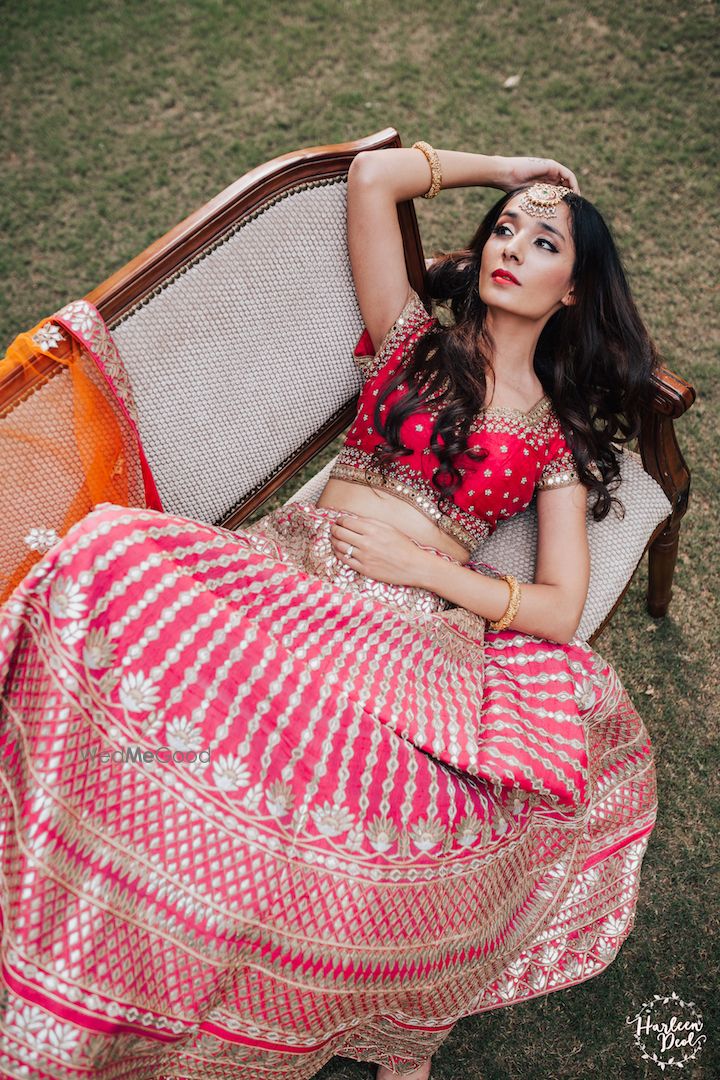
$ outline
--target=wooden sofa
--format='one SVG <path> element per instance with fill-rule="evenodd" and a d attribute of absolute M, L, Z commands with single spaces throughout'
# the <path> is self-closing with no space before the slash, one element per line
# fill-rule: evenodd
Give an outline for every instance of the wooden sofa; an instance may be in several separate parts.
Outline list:
<path fill-rule="evenodd" d="M 346 171 L 358 151 L 401 145 L 398 133 L 388 129 L 350 143 L 299 150 L 257 167 L 207 203 L 88 295 L 109 324 L 132 383 L 144 448 L 166 511 L 236 529 L 272 495 L 284 494 L 352 421 L 361 378 L 350 356 L 362 328 L 351 277 L 345 241 Z M 599 525 L 589 519 L 592 571 L 591 589 L 578 637 L 593 641 L 613 614 L 645 549 L 649 551 L 648 609 L 653 616 L 664 616 L 669 604 L 681 519 L 687 507 L 690 475 L 678 447 L 674 423 L 694 401 L 694 390 L 679 377 L 661 368 L 644 419 L 638 454 L 624 453 L 620 496 L 628 509 L 622 522 L 611 515 Z M 534 506 L 503 525 L 475 554 L 484 561 L 532 580 L 536 523 Z M 424 256 L 413 204 L 398 207 L 410 281 L 424 295 Z M 0 385 L 0 418 L 26 406 L 32 395 L 46 392 L 57 373 L 50 361 L 29 387 L 7 378 Z M 290 498 L 315 499 L 320 492 L 331 461 Z"/>

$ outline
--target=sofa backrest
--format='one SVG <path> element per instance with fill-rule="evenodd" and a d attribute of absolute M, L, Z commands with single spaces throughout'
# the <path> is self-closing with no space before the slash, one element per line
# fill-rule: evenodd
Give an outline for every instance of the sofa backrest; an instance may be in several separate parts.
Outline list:
<path fill-rule="evenodd" d="M 320 430 L 332 422 L 358 391 L 360 376 L 353 369 L 350 355 L 362 328 L 345 251 L 345 181 L 339 178 L 321 186 L 301 186 L 266 205 L 161 284 L 150 299 L 140 302 L 110 327 L 132 381 L 139 412 L 141 437 L 166 510 L 208 522 L 222 522 Z"/>
<path fill-rule="evenodd" d="M 232 527 L 349 424 L 361 379 L 351 355 L 362 328 L 347 255 L 346 230 L 347 170 L 359 150 L 400 143 L 391 129 L 365 140 L 286 155 L 249 174 L 132 263 L 89 296 L 107 319 L 131 380 L 139 414 L 141 438 L 166 511 Z M 401 217 L 410 277 L 422 291 L 422 249 L 412 206 L 404 206 Z"/>

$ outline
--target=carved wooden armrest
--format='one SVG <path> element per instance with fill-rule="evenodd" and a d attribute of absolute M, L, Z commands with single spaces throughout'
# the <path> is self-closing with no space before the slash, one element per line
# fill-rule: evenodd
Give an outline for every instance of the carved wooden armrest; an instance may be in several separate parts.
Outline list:
<path fill-rule="evenodd" d="M 696 392 L 693 386 L 662 364 L 653 375 L 654 395 L 643 417 L 639 446 L 644 468 L 662 487 L 672 506 L 671 514 L 657 529 L 649 544 L 649 577 L 647 606 L 650 614 L 656 617 L 665 616 L 669 605 L 674 571 L 677 555 L 681 520 L 687 509 L 690 489 L 690 472 L 682 455 L 676 436 L 674 421 L 685 413 L 695 401 Z"/>
<path fill-rule="evenodd" d="M 685 380 L 662 364 L 656 370 L 653 376 L 653 381 L 655 389 L 655 396 L 653 400 L 653 408 L 657 411 L 676 419 L 685 413 L 694 403 L 696 396 L 695 389 Z"/>

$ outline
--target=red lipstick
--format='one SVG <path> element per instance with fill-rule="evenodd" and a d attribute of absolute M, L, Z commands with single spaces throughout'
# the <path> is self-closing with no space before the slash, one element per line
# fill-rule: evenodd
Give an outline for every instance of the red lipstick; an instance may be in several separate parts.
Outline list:
<path fill-rule="evenodd" d="M 497 269 L 491 275 L 493 279 L 498 282 L 506 281 L 519 286 L 520 282 L 508 271 L 504 269 Z"/>

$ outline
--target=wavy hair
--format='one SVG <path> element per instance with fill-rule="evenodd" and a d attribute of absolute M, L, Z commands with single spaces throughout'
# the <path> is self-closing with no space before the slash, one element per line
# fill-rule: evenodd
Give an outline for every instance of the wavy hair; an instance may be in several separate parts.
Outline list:
<path fill-rule="evenodd" d="M 573 453 L 581 482 L 596 496 L 592 509 L 595 520 L 602 520 L 616 503 L 616 512 L 625 513 L 621 502 L 613 493 L 620 481 L 619 459 L 612 445 L 631 442 L 639 434 L 642 409 L 651 394 L 651 377 L 658 355 L 636 308 L 613 236 L 598 210 L 583 197 L 571 192 L 566 197 L 575 252 L 572 280 L 575 302 L 554 313 L 541 331 L 534 357 L 534 370 L 551 402 Z M 442 510 L 463 480 L 455 461 L 461 454 L 480 462 L 489 452 L 483 448 L 467 449 L 471 427 L 485 406 L 487 370 L 492 366 L 493 345 L 487 326 L 487 306 L 479 297 L 478 284 L 482 251 L 508 201 L 526 187 L 518 188 L 503 196 L 488 212 L 466 249 L 440 255 L 426 273 L 429 296 L 452 311 L 453 325 L 438 324 L 420 339 L 409 362 L 399 370 L 378 396 L 373 418 L 384 443 L 374 448 L 373 463 L 385 478 L 388 462 L 412 453 L 400 440 L 401 425 L 409 417 L 430 407 L 434 418 L 430 446 L 439 463 L 432 476 Z M 394 389 L 406 382 L 409 391 L 384 414 L 379 409 Z"/>

